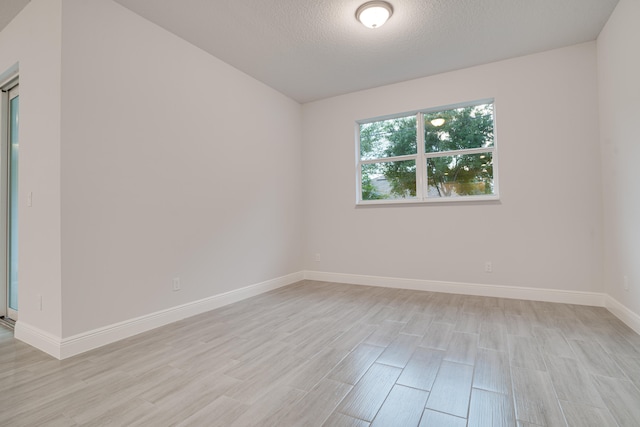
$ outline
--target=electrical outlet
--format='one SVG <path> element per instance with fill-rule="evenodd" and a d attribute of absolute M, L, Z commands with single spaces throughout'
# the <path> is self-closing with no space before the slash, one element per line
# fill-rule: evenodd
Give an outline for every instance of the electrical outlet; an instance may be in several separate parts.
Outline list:
<path fill-rule="evenodd" d="M 493 269 L 492 266 L 492 262 L 488 261 L 486 262 L 485 263 L 485 272 L 488 273 L 492 273 Z"/>
<path fill-rule="evenodd" d="M 625 275 L 623 278 L 623 283 L 624 289 L 625 291 L 629 291 L 629 281 L 628 276 Z"/>
<path fill-rule="evenodd" d="M 315 260 L 316 262 L 320 262 L 321 260 L 321 255 L 320 253 L 316 253 L 315 256 Z"/>
<path fill-rule="evenodd" d="M 175 292 L 181 290 L 181 285 L 180 278 L 178 277 L 174 278 L 173 279 L 173 286 L 172 290 Z"/>

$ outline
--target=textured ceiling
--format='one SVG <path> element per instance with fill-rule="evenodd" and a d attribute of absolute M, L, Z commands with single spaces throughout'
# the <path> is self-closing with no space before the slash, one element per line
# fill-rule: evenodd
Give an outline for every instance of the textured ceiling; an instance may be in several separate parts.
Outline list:
<path fill-rule="evenodd" d="M 380 29 L 367 29 L 355 20 L 355 10 L 366 0 L 114 0 L 120 4 L 301 103 L 364 89 L 542 51 L 595 39 L 619 0 L 389 0 L 395 9 L 392 18 Z M 4 14 L 5 3 L 26 3 L 26 0 L 0 0 L 0 15 Z"/>

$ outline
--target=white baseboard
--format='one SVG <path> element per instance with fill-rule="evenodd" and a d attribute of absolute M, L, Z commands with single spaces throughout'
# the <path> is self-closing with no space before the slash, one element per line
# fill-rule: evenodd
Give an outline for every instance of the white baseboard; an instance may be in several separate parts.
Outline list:
<path fill-rule="evenodd" d="M 291 274 L 199 300 L 117 323 L 62 339 L 51 335 L 18 321 L 15 330 L 15 337 L 59 359 L 64 359 L 159 327 L 227 305 L 303 280 L 304 276 L 302 272 L 297 272 Z"/>
<path fill-rule="evenodd" d="M 32 326 L 19 319 L 15 324 L 14 329 L 14 337 L 19 340 L 24 342 L 58 359 L 61 359 L 60 355 L 61 343 L 60 337 L 55 336 L 38 328 Z"/>
<path fill-rule="evenodd" d="M 396 278 L 311 271 L 304 271 L 304 279 L 341 283 L 426 291 L 470 295 L 539 301 L 605 307 L 605 294 L 590 292 L 569 291 L 550 289 L 465 283 L 412 279 Z"/>
<path fill-rule="evenodd" d="M 637 333 L 640 334 L 640 315 L 634 312 L 612 297 L 608 295 L 606 297 L 605 307 L 618 318 Z"/>
<path fill-rule="evenodd" d="M 305 279 L 330 282 L 459 294 L 540 301 L 605 307 L 626 324 L 640 334 L 640 316 L 610 296 L 600 293 L 479 284 L 385 277 L 311 271 L 301 271 L 235 290 L 107 326 L 62 339 L 18 320 L 15 326 L 15 337 L 59 359 L 64 359 L 150 330 L 279 288 Z"/>

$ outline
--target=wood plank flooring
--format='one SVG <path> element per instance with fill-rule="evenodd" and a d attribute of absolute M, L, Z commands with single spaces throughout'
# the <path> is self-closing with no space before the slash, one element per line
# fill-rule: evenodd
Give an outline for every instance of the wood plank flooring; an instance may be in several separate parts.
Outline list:
<path fill-rule="evenodd" d="M 190 318 L 60 362 L 14 339 L 9 329 L 0 328 L 0 425 L 5 426 L 357 426 L 409 427 L 442 426 L 640 426 L 640 337 L 603 308 L 304 281 L 195 317 Z"/>

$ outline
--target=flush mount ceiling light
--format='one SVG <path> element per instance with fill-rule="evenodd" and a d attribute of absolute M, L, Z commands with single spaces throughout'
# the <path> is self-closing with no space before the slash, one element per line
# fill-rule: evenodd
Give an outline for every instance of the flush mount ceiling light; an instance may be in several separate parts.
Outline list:
<path fill-rule="evenodd" d="M 356 18 L 365 26 L 369 28 L 377 28 L 381 26 L 391 17 L 393 10 L 392 5 L 384 1 L 370 1 L 360 6 L 356 12 Z"/>
<path fill-rule="evenodd" d="M 434 127 L 438 127 L 441 126 L 445 123 L 445 119 L 441 118 L 437 118 L 432 120 L 431 119 L 431 123 Z"/>

